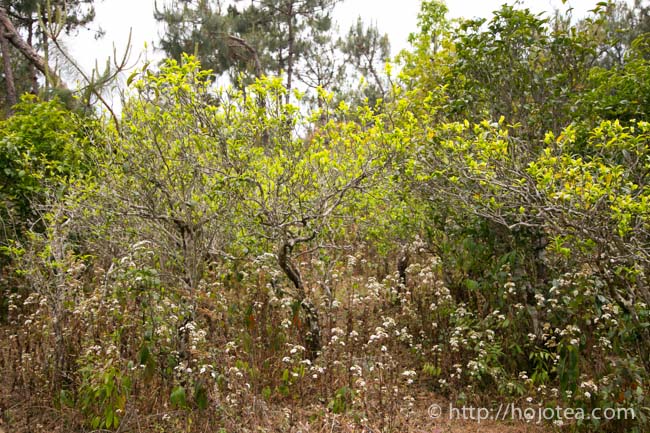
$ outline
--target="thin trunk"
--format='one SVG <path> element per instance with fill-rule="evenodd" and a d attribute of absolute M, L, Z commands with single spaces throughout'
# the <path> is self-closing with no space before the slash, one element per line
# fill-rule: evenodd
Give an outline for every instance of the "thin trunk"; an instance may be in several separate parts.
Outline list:
<path fill-rule="evenodd" d="M 305 336 L 306 347 L 308 356 L 310 360 L 315 360 L 321 350 L 321 333 L 318 316 L 318 311 L 311 301 L 307 299 L 305 290 L 301 275 L 299 271 L 291 261 L 290 256 L 294 243 L 287 241 L 282 244 L 278 252 L 278 264 L 285 274 L 294 285 L 298 292 L 297 299 L 300 303 L 308 330 Z"/>
<path fill-rule="evenodd" d="M 12 113 L 12 107 L 17 104 L 17 95 L 10 55 L 9 44 L 4 36 L 4 32 L 0 32 L 0 48 L 3 60 L 4 73 L 6 89 L 7 93 L 8 113 L 10 116 Z"/>
<path fill-rule="evenodd" d="M 401 293 L 405 290 L 407 283 L 407 269 L 409 265 L 410 260 L 410 256 L 409 251 L 407 245 L 403 245 L 399 253 L 397 261 L 397 268 L 399 277 L 399 281 L 398 292 Z"/>
<path fill-rule="evenodd" d="M 384 99 L 386 93 L 383 85 L 382 84 L 381 79 L 375 68 L 373 64 L 374 59 L 374 55 L 372 58 L 368 58 L 368 56 L 366 56 L 368 63 L 369 70 L 375 81 L 378 87 L 382 97 L 382 99 Z"/>
<path fill-rule="evenodd" d="M 287 67 L 287 88 L 286 103 L 288 104 L 290 101 L 292 84 L 292 80 L 294 61 L 295 39 L 294 19 L 293 12 L 293 4 L 290 4 L 288 12 L 288 22 L 289 26 L 288 31 L 288 44 Z"/>
<path fill-rule="evenodd" d="M 28 62 L 28 71 L 31 84 L 32 88 L 31 89 L 31 93 L 35 95 L 39 92 L 38 76 L 35 68 L 32 62 Z M 28 28 L 27 44 L 33 47 L 33 22 L 30 22 Z"/>

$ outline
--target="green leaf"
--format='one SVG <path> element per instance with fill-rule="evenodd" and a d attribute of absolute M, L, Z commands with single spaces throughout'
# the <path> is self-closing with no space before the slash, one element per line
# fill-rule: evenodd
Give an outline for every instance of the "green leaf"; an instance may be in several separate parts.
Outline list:
<path fill-rule="evenodd" d="M 139 361 L 140 365 L 146 365 L 149 360 L 151 355 L 149 349 L 147 345 L 143 345 L 139 353 Z"/>
<path fill-rule="evenodd" d="M 111 410 L 109 410 L 106 415 L 105 423 L 106 427 L 110 428 L 113 424 L 113 421 L 115 416 L 113 411 Z"/>
<path fill-rule="evenodd" d="M 170 397 L 170 400 L 173 405 L 180 408 L 187 408 L 187 401 L 185 388 L 179 385 L 172 390 Z"/>
<path fill-rule="evenodd" d="M 126 85 L 129 86 L 131 85 L 134 79 L 138 74 L 139 73 L 136 69 L 136 71 L 132 72 L 129 76 L 126 81 Z"/>
<path fill-rule="evenodd" d="M 74 407 L 74 402 L 73 395 L 70 391 L 63 389 L 60 392 L 59 400 L 61 405 L 63 405 L 69 407 Z"/>
<path fill-rule="evenodd" d="M 196 384 L 194 395 L 194 399 L 199 409 L 203 410 L 207 409 L 209 403 L 208 398 L 207 392 L 204 386 L 198 383 Z"/>

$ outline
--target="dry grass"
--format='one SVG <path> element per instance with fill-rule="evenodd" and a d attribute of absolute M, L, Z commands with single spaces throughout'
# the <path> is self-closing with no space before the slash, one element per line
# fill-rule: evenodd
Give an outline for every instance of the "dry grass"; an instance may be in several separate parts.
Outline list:
<path fill-rule="evenodd" d="M 144 413 L 133 407 L 129 408 L 117 433 L 177 432 L 192 433 L 254 433 L 448 433 L 549 433 L 558 430 L 550 426 L 531 424 L 520 421 L 494 421 L 450 420 L 447 414 L 436 420 L 429 415 L 428 407 L 435 402 L 446 408 L 449 403 L 437 395 L 423 392 L 419 395 L 411 412 L 403 414 L 396 414 L 383 420 L 363 420 L 353 414 L 333 414 L 322 405 L 313 405 L 306 407 L 290 407 L 277 404 L 269 405 L 262 402 L 251 408 L 245 408 L 240 418 L 230 418 L 214 410 L 198 411 L 179 411 L 165 408 L 166 403 L 151 413 Z M 4 388 L 0 400 L 2 415 L 0 419 L 0 433 L 91 433 L 109 432 L 106 430 L 90 430 L 80 425 L 80 414 L 70 409 L 58 409 L 42 404 L 36 404 L 29 398 L 18 399 L 18 393 L 8 394 Z"/>

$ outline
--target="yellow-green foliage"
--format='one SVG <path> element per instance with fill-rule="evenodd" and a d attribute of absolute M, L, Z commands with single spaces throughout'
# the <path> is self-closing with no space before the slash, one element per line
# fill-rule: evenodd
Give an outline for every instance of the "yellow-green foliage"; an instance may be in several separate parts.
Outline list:
<path fill-rule="evenodd" d="M 118 129 L 103 120 L 79 119 L 55 102 L 24 100 L 0 127 L 2 201 L 24 209 L 22 227 L 39 211 L 42 218 L 4 250 L 13 257 L 0 275 L 0 372 L 0 407 L 9 407 L 12 429 L 35 406 L 46 406 L 65 431 L 250 431 L 331 430 L 336 423 L 349 422 L 349 429 L 400 432 L 430 423 L 420 402 L 433 393 L 459 403 L 510 402 L 532 407 L 632 408 L 637 418 L 570 423 L 572 431 L 644 432 L 647 428 L 650 357 L 650 214 L 650 126 L 641 94 L 630 86 L 635 79 L 645 84 L 646 61 L 638 52 L 624 65 L 609 67 L 596 54 L 602 22 L 547 19 L 506 5 L 490 21 L 449 22 L 441 2 L 425 1 L 420 18 L 420 33 L 412 35 L 413 51 L 402 53 L 400 76 L 382 78 L 390 87 L 380 105 L 353 104 L 321 87 L 313 95 L 285 89 L 282 77 L 260 77 L 244 87 L 220 87 L 192 56 L 135 72 L 129 79 Z"/>

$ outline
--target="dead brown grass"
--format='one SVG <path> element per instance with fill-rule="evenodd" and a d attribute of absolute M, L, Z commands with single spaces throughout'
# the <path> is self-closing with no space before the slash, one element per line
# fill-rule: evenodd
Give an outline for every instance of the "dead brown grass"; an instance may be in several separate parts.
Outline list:
<path fill-rule="evenodd" d="M 490 421 L 450 420 L 446 413 L 439 419 L 432 419 L 427 409 L 433 401 L 445 408 L 449 404 L 444 399 L 434 394 L 422 393 L 418 398 L 412 411 L 404 414 L 395 414 L 382 420 L 362 420 L 358 414 L 333 414 L 321 405 L 291 407 L 287 405 L 268 405 L 263 402 L 252 408 L 245 409 L 242 416 L 233 418 L 209 409 L 205 411 L 178 411 L 162 406 L 152 413 L 144 413 L 134 407 L 128 408 L 122 423 L 116 432 L 121 433 L 227 433 L 404 433 L 551 433 L 559 430 L 551 426 L 531 424 L 521 421 Z M 25 398 L 12 400 L 17 395 L 9 396 L 4 388 L 0 402 L 0 433 L 103 433 L 109 430 L 89 430 L 79 423 L 81 415 L 70 409 L 57 409 Z"/>

